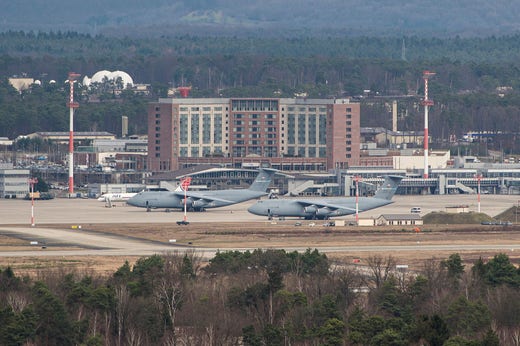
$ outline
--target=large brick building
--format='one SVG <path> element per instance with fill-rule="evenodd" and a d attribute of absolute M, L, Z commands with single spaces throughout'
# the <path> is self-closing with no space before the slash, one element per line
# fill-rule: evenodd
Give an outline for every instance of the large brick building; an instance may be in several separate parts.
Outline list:
<path fill-rule="evenodd" d="M 299 99 L 269 98 L 165 98 L 149 105 L 148 116 L 148 166 L 150 171 L 170 171 L 196 164 L 207 163 L 218 163 L 236 167 L 249 163 L 265 163 L 282 170 L 321 170 L 335 168 L 345 168 L 359 163 L 360 137 L 360 105 L 347 99 Z"/>

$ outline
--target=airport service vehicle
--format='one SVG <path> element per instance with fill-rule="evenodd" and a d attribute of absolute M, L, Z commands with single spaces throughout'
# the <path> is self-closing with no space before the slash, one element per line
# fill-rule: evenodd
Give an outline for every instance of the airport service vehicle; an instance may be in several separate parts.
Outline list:
<path fill-rule="evenodd" d="M 362 212 L 368 210 L 384 206 L 393 203 L 391 199 L 395 193 L 399 184 L 403 177 L 401 176 L 385 176 L 383 184 L 376 192 L 373 197 L 346 197 L 324 198 L 288 199 L 272 199 L 260 200 L 248 209 L 249 212 L 256 215 L 267 216 L 270 220 L 274 217 L 301 217 L 307 219 L 328 219 L 332 217 L 356 214 L 356 198 L 358 202 L 358 212 Z"/>

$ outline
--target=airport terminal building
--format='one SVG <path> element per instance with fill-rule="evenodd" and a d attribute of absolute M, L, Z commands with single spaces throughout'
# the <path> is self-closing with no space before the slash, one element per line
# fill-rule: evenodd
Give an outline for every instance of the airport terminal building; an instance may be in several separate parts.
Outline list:
<path fill-rule="evenodd" d="M 247 167 L 248 163 L 260 163 L 282 170 L 321 171 L 358 165 L 360 149 L 360 104 L 347 99 L 263 98 L 165 98 L 149 105 L 148 116 L 148 170 L 157 172 L 170 171 L 201 164 L 218 164 L 233 168 Z"/>

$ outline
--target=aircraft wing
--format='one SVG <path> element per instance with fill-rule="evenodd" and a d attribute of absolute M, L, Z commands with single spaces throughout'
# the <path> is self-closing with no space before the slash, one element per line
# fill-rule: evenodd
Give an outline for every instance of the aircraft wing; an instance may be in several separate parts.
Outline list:
<path fill-rule="evenodd" d="M 344 209 L 349 210 L 355 211 L 356 209 L 355 208 L 351 208 L 344 205 L 331 203 L 328 203 L 321 200 L 296 200 L 295 202 L 299 204 L 303 207 L 306 207 L 315 206 L 318 208 L 326 208 L 332 210 Z"/>
<path fill-rule="evenodd" d="M 224 203 L 235 203 L 235 201 L 229 200 L 224 199 L 215 197 L 211 197 L 207 195 L 201 194 L 202 193 L 187 192 L 186 195 L 187 198 L 191 198 L 194 199 L 207 201 L 209 203 L 214 201 Z M 174 191 L 173 193 L 180 198 L 183 199 L 185 196 L 184 192 Z"/>

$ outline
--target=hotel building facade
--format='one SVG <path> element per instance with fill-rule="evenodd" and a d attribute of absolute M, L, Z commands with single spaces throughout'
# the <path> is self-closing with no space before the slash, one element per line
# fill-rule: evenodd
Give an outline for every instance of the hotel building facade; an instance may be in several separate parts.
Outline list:
<path fill-rule="evenodd" d="M 218 164 L 236 168 L 257 164 L 267 165 L 283 170 L 319 171 L 335 168 L 346 168 L 359 164 L 360 142 L 360 104 L 347 99 L 228 98 L 164 98 L 148 105 L 148 171 L 171 171 L 199 164 Z"/>

